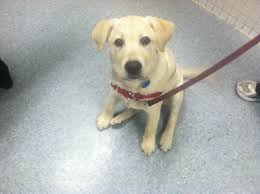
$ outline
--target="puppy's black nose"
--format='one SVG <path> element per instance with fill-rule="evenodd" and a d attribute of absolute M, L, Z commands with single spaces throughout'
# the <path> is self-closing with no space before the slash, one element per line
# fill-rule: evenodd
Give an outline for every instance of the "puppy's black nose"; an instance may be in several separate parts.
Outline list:
<path fill-rule="evenodd" d="M 125 65 L 125 70 L 126 70 L 128 74 L 133 75 L 138 75 L 140 73 L 142 66 L 140 62 L 135 60 L 133 61 L 128 61 Z"/>

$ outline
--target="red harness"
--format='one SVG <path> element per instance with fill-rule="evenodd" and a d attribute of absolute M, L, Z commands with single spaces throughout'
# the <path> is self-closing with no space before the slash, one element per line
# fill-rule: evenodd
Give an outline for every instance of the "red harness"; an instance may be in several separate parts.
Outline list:
<path fill-rule="evenodd" d="M 163 92 L 158 92 L 152 93 L 145 95 L 143 95 L 139 93 L 135 93 L 131 92 L 119 87 L 119 86 L 116 85 L 111 83 L 112 88 L 120 94 L 126 98 L 130 100 L 137 101 L 141 101 L 147 99 L 151 99 L 149 100 L 159 97 L 162 93 Z"/>

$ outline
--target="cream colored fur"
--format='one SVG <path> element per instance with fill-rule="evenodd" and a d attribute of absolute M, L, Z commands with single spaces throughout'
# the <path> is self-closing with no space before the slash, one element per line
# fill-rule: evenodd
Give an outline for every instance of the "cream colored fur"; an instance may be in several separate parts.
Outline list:
<path fill-rule="evenodd" d="M 174 54 L 165 46 L 171 37 L 174 30 L 175 26 L 172 22 L 159 18 L 151 17 L 127 16 L 119 19 L 111 19 L 100 21 L 95 27 L 92 32 L 92 38 L 96 43 L 99 50 L 103 49 L 106 42 L 109 46 L 110 55 L 112 66 L 112 82 L 120 87 L 133 92 L 138 92 L 142 94 L 147 94 L 160 91 L 164 93 L 183 83 L 183 76 L 181 68 L 176 64 Z M 133 116 L 138 110 L 142 110 L 146 112 L 148 117 L 144 135 L 142 140 L 141 147 L 143 151 L 146 155 L 150 155 L 155 151 L 156 145 L 156 133 L 162 105 L 164 103 L 170 107 L 171 112 L 168 122 L 160 140 L 160 147 L 165 152 L 171 149 L 173 136 L 183 99 L 183 91 L 166 100 L 150 107 L 144 106 L 142 103 L 134 102 L 123 97 L 111 88 L 111 90 L 104 110 L 97 119 L 97 128 L 102 129 L 108 128 L 111 125 L 116 125 Z M 132 80 L 128 80 L 124 65 L 128 60 L 139 60 L 142 64 L 142 74 L 144 78 L 148 78 L 152 83 L 146 88 L 141 87 L 143 79 Z M 114 117 L 115 108 L 119 101 L 124 101 L 127 108 L 123 113 Z M 151 39 L 151 43 L 145 47 L 140 44 L 140 40 L 143 36 L 147 36 Z M 114 45 L 114 41 L 118 38 L 124 39 L 125 43 L 123 47 L 119 48 Z"/>

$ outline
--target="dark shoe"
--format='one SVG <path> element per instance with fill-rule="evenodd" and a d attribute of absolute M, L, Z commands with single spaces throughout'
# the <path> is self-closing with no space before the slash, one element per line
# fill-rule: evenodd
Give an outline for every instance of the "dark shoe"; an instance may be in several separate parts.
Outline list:
<path fill-rule="evenodd" d="M 12 88 L 13 84 L 13 82 L 8 69 L 7 65 L 0 59 L 0 88 L 7 89 L 8 89 Z"/>

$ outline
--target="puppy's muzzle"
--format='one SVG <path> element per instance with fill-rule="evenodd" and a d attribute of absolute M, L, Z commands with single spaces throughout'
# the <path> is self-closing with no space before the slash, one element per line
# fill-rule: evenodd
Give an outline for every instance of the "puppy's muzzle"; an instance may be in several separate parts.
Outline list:
<path fill-rule="evenodd" d="M 128 61 L 125 65 L 125 69 L 128 75 L 128 78 L 131 79 L 138 79 L 140 77 L 141 73 L 142 66 L 140 62 L 136 60 L 132 60 L 134 61 Z"/>

